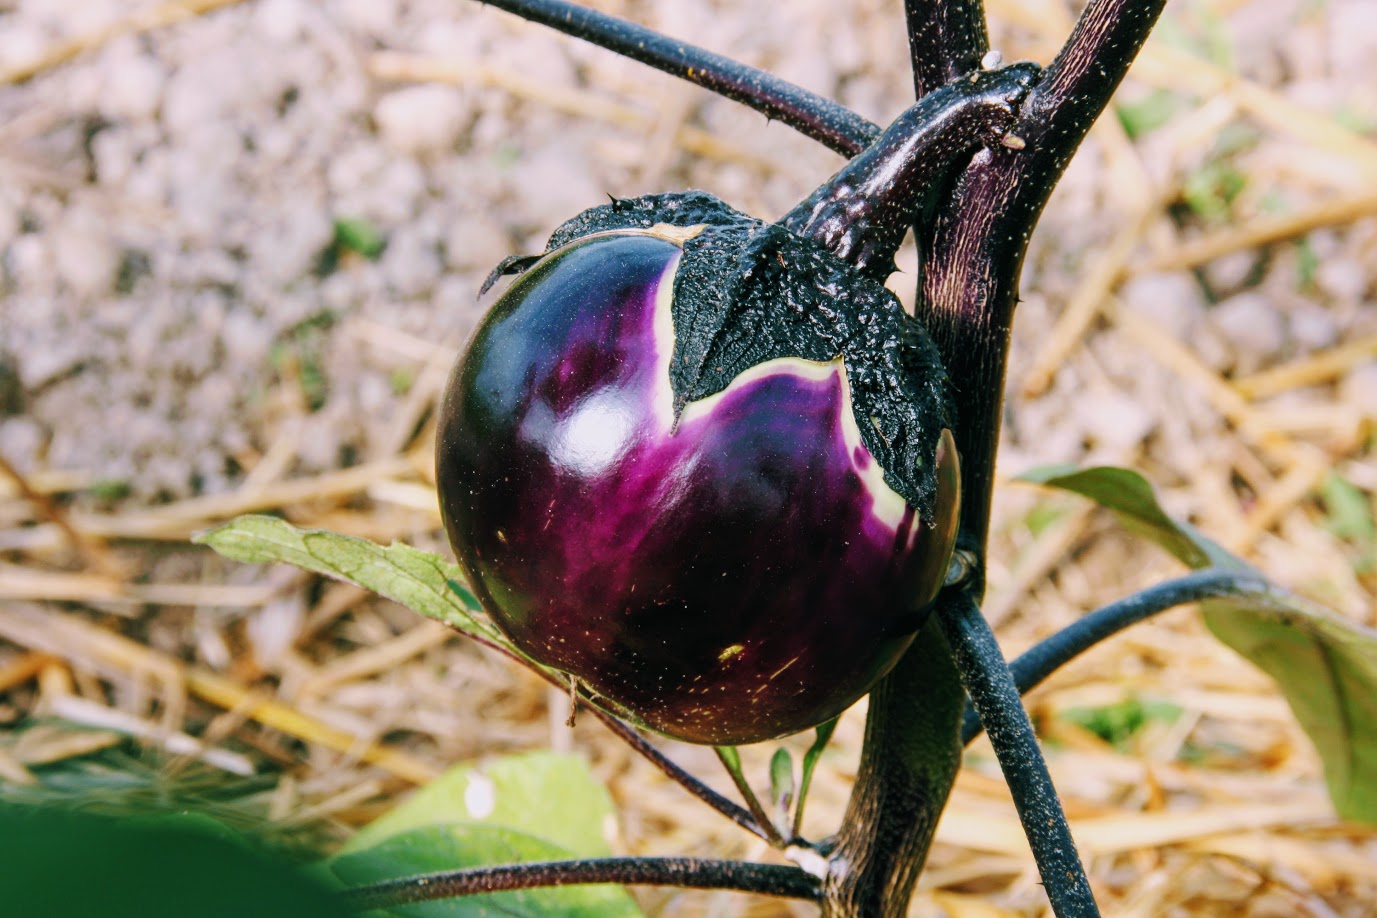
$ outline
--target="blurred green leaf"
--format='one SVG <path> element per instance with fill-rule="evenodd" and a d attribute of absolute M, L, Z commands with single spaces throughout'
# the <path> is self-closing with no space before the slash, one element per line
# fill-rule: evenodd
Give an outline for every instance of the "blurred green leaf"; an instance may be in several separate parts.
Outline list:
<path fill-rule="evenodd" d="M 1092 707 L 1075 707 L 1062 710 L 1059 715 L 1062 719 L 1088 730 L 1118 748 L 1124 748 L 1140 730 L 1152 721 L 1174 722 L 1183 711 L 1178 705 L 1157 701 L 1145 701 L 1135 696 L 1112 704 Z"/>
<path fill-rule="evenodd" d="M 1151 92 L 1135 102 L 1116 104 L 1114 111 L 1129 137 L 1136 140 L 1168 122 L 1188 106 L 1184 98 L 1167 90 L 1158 89 Z"/>
<path fill-rule="evenodd" d="M 793 762 L 792 756 L 787 748 L 781 747 L 776 750 L 771 759 L 770 768 L 771 799 L 777 810 L 782 814 L 781 818 L 787 818 L 789 808 L 792 802 L 795 788 Z"/>
<path fill-rule="evenodd" d="M 365 219 L 342 217 L 334 220 L 334 244 L 343 250 L 351 251 L 369 259 L 377 258 L 385 247 L 386 241 L 381 231 L 371 222 Z"/>
<path fill-rule="evenodd" d="M 341 849 L 344 854 L 372 846 L 390 836 L 431 824 L 481 824 L 516 830 L 562 848 L 573 856 L 600 857 L 612 854 L 605 832 L 615 817 L 613 803 L 603 785 L 595 779 L 583 757 L 546 752 L 538 752 L 502 758 L 482 765 L 458 765 L 411 795 L 405 802 L 360 830 Z"/>
<path fill-rule="evenodd" d="M 1317 276 L 1320 265 L 1320 259 L 1314 247 L 1308 237 L 1302 237 L 1296 244 L 1297 291 L 1308 292 L 1315 290 Z"/>
<path fill-rule="evenodd" d="M 1279 685 L 1297 718 L 1321 756 L 1331 797 L 1341 817 L 1377 824 L 1377 632 L 1278 588 L 1267 596 L 1212 600 L 1200 604 L 1206 624 L 1217 638 L 1271 676 Z M 1148 482 L 1135 472 L 1123 468 L 1100 467 L 1070 472 L 1063 469 L 1036 470 L 1022 477 L 1026 480 L 1079 493 L 1114 511 L 1126 527 L 1156 542 L 1192 568 L 1214 567 L 1252 571 L 1249 565 L 1162 511 Z"/>
<path fill-rule="evenodd" d="M 580 756 L 538 752 L 454 767 L 410 796 L 405 802 L 357 832 L 327 864 L 337 879 L 353 886 L 444 870 L 531 861 L 610 856 L 607 832 L 614 818 L 613 800 Z M 391 911 L 409 916 L 526 916 L 579 918 L 606 915 L 616 918 L 640 915 L 631 897 L 620 887 L 601 885 L 526 890 L 413 905 Z"/>
<path fill-rule="evenodd" d="M 1182 187 L 1183 198 L 1192 211 L 1203 220 L 1216 223 L 1227 222 L 1231 216 L 1233 203 L 1247 185 L 1247 177 L 1230 163 L 1218 160 L 1207 164 L 1188 175 Z"/>
<path fill-rule="evenodd" d="M 342 918 L 348 911 L 332 896 L 297 870 L 265 855 L 216 820 L 194 814 L 114 819 L 58 809 L 0 805 L 0 911 L 14 916 L 98 916 L 102 918 L 241 918 L 246 915 L 288 918 Z"/>
<path fill-rule="evenodd" d="M 541 838 L 507 828 L 480 824 L 427 825 L 395 834 L 366 849 L 339 856 L 328 863 L 335 874 L 348 885 L 356 886 L 416 875 L 498 864 L 569 859 L 573 853 Z M 608 885 L 586 885 L 529 889 L 425 902 L 386 910 L 383 914 L 405 915 L 409 918 L 636 918 L 642 913 L 623 887 Z"/>
<path fill-rule="evenodd" d="M 129 496 L 132 491 L 130 481 L 119 479 L 98 479 L 89 486 L 89 493 L 98 500 L 109 502 L 121 500 Z"/>
<path fill-rule="evenodd" d="M 1359 574 L 1367 573 L 1377 566 L 1377 523 L 1374 519 L 1373 506 L 1367 494 L 1337 473 L 1331 473 L 1322 485 L 1321 496 L 1327 515 L 1327 529 L 1336 536 L 1349 542 L 1359 549 L 1360 554 L 1355 566 Z"/>

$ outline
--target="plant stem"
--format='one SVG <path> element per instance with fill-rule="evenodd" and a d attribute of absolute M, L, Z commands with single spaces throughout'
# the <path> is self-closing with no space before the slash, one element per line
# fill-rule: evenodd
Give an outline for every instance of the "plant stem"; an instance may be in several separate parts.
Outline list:
<path fill-rule="evenodd" d="M 765 841 L 774 844 L 777 833 L 771 834 L 773 827 L 767 821 L 762 825 L 745 809 L 714 790 L 671 760 L 652 745 L 634 728 L 597 705 L 587 696 L 586 691 L 579 688 L 579 697 L 602 723 L 615 735 L 667 776 L 714 809 L 744 829 Z M 566 691 L 567 685 L 559 674 L 533 663 L 505 645 L 468 632 L 459 632 L 508 657 L 555 687 Z"/>
<path fill-rule="evenodd" d="M 686 858 L 638 858 L 626 857 L 526 863 L 464 869 L 404 878 L 352 889 L 344 893 L 352 908 L 359 911 L 394 907 L 460 896 L 544 887 L 584 884 L 655 885 L 703 889 L 727 889 L 771 896 L 817 901 L 821 893 L 821 881 L 796 867 L 745 862 Z"/>
<path fill-rule="evenodd" d="M 960 763 L 959 724 L 965 698 L 947 641 L 931 617 L 905 656 L 871 694 L 859 773 L 837 841 L 829 856 L 831 865 L 822 912 L 824 918 L 900 918 L 907 913 L 909 902 Z"/>
<path fill-rule="evenodd" d="M 1278 596 L 1279 589 L 1254 572 L 1206 569 L 1156 585 L 1094 611 L 1039 643 L 1012 662 L 1010 666 L 1018 692 L 1024 694 L 1043 681 L 1062 665 L 1106 639 L 1135 624 L 1161 612 L 1189 603 L 1211 598 L 1265 598 Z M 968 707 L 962 733 L 962 744 L 968 744 L 983 731 L 975 710 Z"/>
<path fill-rule="evenodd" d="M 877 141 L 863 151 L 777 222 L 797 235 L 813 239 L 841 259 L 882 281 L 894 270 L 893 257 L 906 232 L 929 200 L 940 176 L 963 164 L 978 148 L 995 140 L 1015 119 L 1017 106 L 1026 96 L 1039 70 L 1027 64 L 996 71 L 982 71 L 944 86 L 918 101 L 890 125 Z"/>
<path fill-rule="evenodd" d="M 1068 41 L 1025 100 L 1010 134 L 1023 140 L 1026 148 L 994 147 L 974 159 L 953 186 L 949 200 L 919 232 L 919 249 L 925 254 L 917 314 L 932 333 L 951 378 L 962 382 L 956 391 L 956 437 L 964 485 L 960 545 L 983 556 L 988 530 L 995 453 L 999 435 L 1008 344 L 1018 292 L 1018 279 L 1030 235 L 1057 179 L 1096 118 L 1102 112 L 1160 13 L 1165 0 L 1090 0 Z"/>
<path fill-rule="evenodd" d="M 797 130 L 840 154 L 851 157 L 867 146 L 881 133 L 879 127 L 851 110 L 768 73 L 698 47 L 667 37 L 645 27 L 560 0 L 479 0 L 487 4 L 608 49 L 626 57 L 687 80 L 747 106 Z"/>
<path fill-rule="evenodd" d="M 1060 918 L 1098 918 L 1099 913 L 1060 802 L 1015 683 L 994 636 L 974 600 L 962 591 L 938 607 L 937 617 L 948 640 L 956 667 L 987 731 L 1031 847 L 1054 913 Z"/>
<path fill-rule="evenodd" d="M 765 830 L 767 841 L 776 848 L 783 848 L 787 844 L 766 811 L 746 778 L 742 769 L 739 754 L 735 747 L 726 747 L 718 746 L 713 749 L 745 801 L 754 821 Z"/>
<path fill-rule="evenodd" d="M 989 46 L 982 3 L 978 0 L 905 0 L 905 10 L 914 77 L 915 95 L 919 98 L 958 77 L 977 69 Z"/>

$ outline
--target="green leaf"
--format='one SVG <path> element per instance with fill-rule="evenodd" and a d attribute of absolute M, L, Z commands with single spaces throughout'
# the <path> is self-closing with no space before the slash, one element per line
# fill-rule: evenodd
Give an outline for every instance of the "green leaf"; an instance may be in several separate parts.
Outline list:
<path fill-rule="evenodd" d="M 368 849 L 335 857 L 329 866 L 340 879 L 351 885 L 371 884 L 402 877 L 498 864 L 570 859 L 572 852 L 540 838 L 504 827 L 480 824 L 423 826 L 392 835 Z M 608 885 L 588 885 L 529 889 L 442 900 L 389 909 L 384 913 L 417 918 L 638 918 L 642 913 L 623 887 Z"/>
<path fill-rule="evenodd" d="M 822 724 L 815 728 L 815 740 L 803 756 L 801 777 L 794 822 L 794 830 L 796 834 L 801 829 L 804 809 L 816 765 L 829 742 L 840 718 L 839 716 Z"/>
<path fill-rule="evenodd" d="M 1169 91 L 1159 89 L 1134 102 L 1116 104 L 1115 112 L 1129 137 L 1136 139 L 1167 123 L 1188 105 L 1185 98 Z"/>
<path fill-rule="evenodd" d="M 380 255 L 385 245 L 385 239 L 379 229 L 367 219 L 345 217 L 334 220 L 334 245 L 340 249 L 354 252 L 368 259 L 373 259 Z"/>
<path fill-rule="evenodd" d="M 1366 494 L 1338 473 L 1330 473 L 1320 490 L 1327 516 L 1326 528 L 1337 537 L 1344 539 L 1357 547 L 1361 553 L 1355 564 L 1358 573 L 1366 573 L 1377 565 L 1377 522 L 1374 518 L 1372 503 Z"/>
<path fill-rule="evenodd" d="M 1020 480 L 1077 493 L 1114 512 L 1126 528 L 1155 542 L 1193 569 L 1213 565 L 1243 564 L 1216 544 L 1200 535 L 1192 528 L 1171 518 L 1161 507 L 1150 484 L 1138 473 L 1128 469 L 1105 466 L 1078 470 L 1062 466 L 1038 468 L 1019 476 Z"/>
<path fill-rule="evenodd" d="M 1272 677 L 1279 684 L 1297 718 L 1316 747 L 1324 763 L 1326 783 L 1337 811 L 1346 819 L 1377 825 L 1377 631 L 1365 628 L 1298 597 L 1287 596 L 1274 603 L 1238 600 L 1217 600 L 1201 604 L 1206 624 L 1217 637 Z"/>
<path fill-rule="evenodd" d="M 458 765 L 411 795 L 405 802 L 360 830 L 340 849 L 346 853 L 373 846 L 388 837 L 423 826 L 444 823 L 494 826 L 514 830 L 539 838 L 579 857 L 600 857 L 612 854 L 605 833 L 615 816 L 612 800 L 602 784 L 594 778 L 586 762 L 580 756 L 540 752 L 502 758 L 482 765 Z"/>
<path fill-rule="evenodd" d="M 1206 624 L 1216 637 L 1276 680 L 1297 718 L 1323 760 L 1327 786 L 1337 811 L 1345 818 L 1377 825 L 1377 632 L 1278 588 L 1263 595 L 1214 600 L 1200 604 Z M 1112 510 L 1127 527 L 1151 539 L 1192 568 L 1214 567 L 1259 573 L 1187 525 L 1171 518 L 1161 509 L 1149 484 L 1139 474 L 1122 468 L 1102 467 L 1073 472 L 1057 469 L 1035 471 L 1022 477 L 1027 480 L 1079 493 Z"/>
<path fill-rule="evenodd" d="M 786 818 L 793 799 L 794 789 L 794 777 L 792 756 L 787 748 L 779 747 L 773 754 L 770 765 L 771 798 L 777 810 Z"/>
<path fill-rule="evenodd" d="M 1147 701 L 1137 697 L 1131 697 L 1115 703 L 1101 706 L 1068 708 L 1060 713 L 1060 717 L 1094 733 L 1107 742 L 1119 748 L 1126 748 L 1135 734 L 1152 721 L 1163 721 L 1171 723 L 1177 720 L 1183 711 L 1179 706 L 1165 702 Z"/>
<path fill-rule="evenodd" d="M 112 818 L 57 809 L 0 805 L 0 889 L 3 914 L 21 916 L 138 916 L 144 918 L 264 916 L 268 918 L 343 918 L 348 913 L 334 897 L 296 868 L 256 850 L 248 841 L 207 816 Z"/>
<path fill-rule="evenodd" d="M 475 617 L 482 609 L 465 584 L 460 569 L 437 556 L 397 543 L 385 548 L 369 541 L 321 530 L 301 530 L 274 516 L 246 515 L 195 536 L 194 540 L 229 558 L 248 563 L 285 562 L 316 573 L 346 580 L 400 603 L 422 615 L 511 649 L 510 642 L 490 624 Z"/>

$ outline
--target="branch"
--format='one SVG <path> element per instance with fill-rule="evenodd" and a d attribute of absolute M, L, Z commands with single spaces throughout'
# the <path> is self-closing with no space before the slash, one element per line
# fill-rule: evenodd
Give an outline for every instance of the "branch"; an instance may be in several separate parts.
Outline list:
<path fill-rule="evenodd" d="M 765 841 L 775 844 L 775 837 L 744 808 L 714 790 L 671 760 L 647 741 L 636 729 L 600 707 L 580 687 L 579 698 L 608 729 L 667 776 L 714 809 L 743 828 Z M 521 656 L 508 647 L 469 632 L 459 632 L 487 647 L 506 656 L 555 687 L 565 691 L 569 687 L 555 673 Z"/>
<path fill-rule="evenodd" d="M 1277 595 L 1277 588 L 1254 572 L 1207 569 L 1161 583 L 1092 612 L 1031 648 L 1010 665 L 1018 692 L 1025 694 L 1070 660 L 1123 630 L 1161 612 L 1205 599 L 1224 597 L 1269 597 Z M 968 707 L 963 725 L 962 742 L 966 746 L 982 732 L 980 720 L 973 708 Z"/>
<path fill-rule="evenodd" d="M 911 896 L 962 760 L 958 738 L 964 694 L 949 646 L 933 614 L 925 623 L 908 651 L 870 693 L 865 738 L 857 777 L 835 847 L 832 851 L 824 918 L 898 918 L 907 914 Z M 957 591 L 947 589 L 936 602 L 949 602 Z"/>
<path fill-rule="evenodd" d="M 1055 184 L 1096 118 L 1104 109 L 1162 10 L 1165 0 L 1090 0 L 1068 41 L 1028 96 L 1005 144 L 977 157 L 954 184 L 950 205 L 940 208 L 930 223 L 920 228 L 919 247 L 925 253 L 918 316 L 931 330 L 951 378 L 963 381 L 956 394 L 956 436 L 964 483 L 961 538 L 963 546 L 982 555 L 987 536 L 995 452 L 999 434 L 1009 335 L 1018 294 L 1018 279 L 1030 235 Z"/>
<path fill-rule="evenodd" d="M 1054 913 L 1060 918 L 1099 918 L 1099 913 L 1060 802 L 1026 711 L 1023 707 L 1012 674 L 1004 660 L 996 640 L 974 600 L 962 592 L 955 601 L 940 603 L 936 613 L 951 648 L 955 665 L 985 727 L 1011 793 Z"/>
<path fill-rule="evenodd" d="M 981 0 L 905 0 L 905 10 L 914 77 L 915 93 L 918 98 L 960 76 L 978 69 L 988 48 L 988 38 Z"/>
<path fill-rule="evenodd" d="M 589 701 L 589 705 L 595 714 L 610 730 L 669 777 L 711 807 L 744 829 L 771 844 L 775 844 L 776 838 L 768 821 L 763 825 L 747 810 L 714 790 L 660 752 L 633 728 Z"/>
<path fill-rule="evenodd" d="M 852 157 L 880 135 L 880 128 L 851 110 L 768 73 L 698 47 L 669 38 L 650 29 L 561 0 L 479 0 L 487 4 L 605 48 L 675 76 L 680 77 L 747 106 L 797 130 L 840 154 Z"/>
<path fill-rule="evenodd" d="M 794 866 L 690 858 L 643 858 L 625 857 L 524 863 L 448 871 L 398 879 L 352 889 L 344 894 L 351 908 L 357 911 L 394 907 L 447 898 L 533 888 L 583 884 L 654 885 L 702 889 L 726 889 L 771 896 L 818 901 L 821 896 L 821 881 Z"/>

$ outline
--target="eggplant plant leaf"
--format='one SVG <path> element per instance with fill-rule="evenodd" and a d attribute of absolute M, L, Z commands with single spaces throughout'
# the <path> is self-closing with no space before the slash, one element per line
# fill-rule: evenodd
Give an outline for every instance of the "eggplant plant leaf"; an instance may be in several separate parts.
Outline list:
<path fill-rule="evenodd" d="M 1339 815 L 1353 821 L 1377 825 L 1377 632 L 1279 588 L 1264 595 L 1211 600 L 1200 604 L 1205 623 L 1217 638 L 1276 680 L 1298 720 L 1322 758 L 1328 790 Z M 1077 493 L 1114 512 L 1125 527 L 1153 541 L 1195 570 L 1209 567 L 1258 572 L 1187 525 L 1170 517 L 1161 507 L 1150 484 L 1137 472 L 1113 466 L 1074 470 L 1055 468 L 1036 470 L 1021 476 L 1023 480 Z"/>
<path fill-rule="evenodd" d="M 398 543 L 384 547 L 369 541 L 323 530 L 301 530 L 276 517 L 264 515 L 245 515 L 197 535 L 193 541 L 210 547 L 225 557 L 248 563 L 287 562 L 305 570 L 354 583 L 401 604 L 422 615 L 517 653 L 506 637 L 484 619 L 480 604 L 466 585 L 458 567 L 432 554 Z"/>
<path fill-rule="evenodd" d="M 615 818 L 614 804 L 606 789 L 593 775 L 586 761 L 580 756 L 547 752 L 536 752 L 455 766 L 355 833 L 340 850 L 344 854 L 370 847 L 393 835 L 431 824 L 481 824 L 504 827 L 537 837 L 580 857 L 606 857 L 612 853 L 605 831 Z"/>
<path fill-rule="evenodd" d="M 411 795 L 407 800 L 358 831 L 327 864 L 334 877 L 349 884 L 362 884 L 439 871 L 527 861 L 609 856 L 612 852 L 606 833 L 615 816 L 611 797 L 580 756 L 538 752 L 457 766 Z M 633 918 L 641 914 L 625 889 L 606 885 L 528 890 L 411 905 L 397 911 L 408 916 L 548 916 Z"/>

